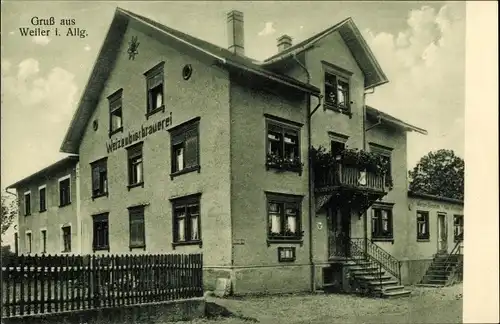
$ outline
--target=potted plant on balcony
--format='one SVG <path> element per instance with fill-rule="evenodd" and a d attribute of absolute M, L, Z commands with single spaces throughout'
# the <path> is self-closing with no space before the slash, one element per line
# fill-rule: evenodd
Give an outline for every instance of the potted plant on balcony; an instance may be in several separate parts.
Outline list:
<path fill-rule="evenodd" d="M 302 172 L 303 168 L 303 164 L 301 162 L 299 157 L 292 157 L 288 158 L 286 157 L 282 157 L 276 154 L 272 153 L 268 153 L 267 156 L 266 166 L 281 170 L 285 170 L 298 172 Z"/>

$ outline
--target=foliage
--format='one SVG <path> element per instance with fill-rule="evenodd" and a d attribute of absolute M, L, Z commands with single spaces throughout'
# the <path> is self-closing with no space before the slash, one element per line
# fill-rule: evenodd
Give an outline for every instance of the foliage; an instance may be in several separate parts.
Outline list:
<path fill-rule="evenodd" d="M 422 157 L 413 170 L 409 172 L 410 183 L 409 184 L 409 190 L 413 192 L 463 200 L 464 196 L 464 160 L 456 155 L 453 150 L 441 149 L 430 153 Z"/>
<path fill-rule="evenodd" d="M 267 166 L 279 169 L 294 171 L 299 171 L 299 172 L 303 170 L 303 164 L 298 157 L 292 158 L 293 159 L 285 158 L 275 154 L 270 153 L 268 154 L 267 155 L 267 159 L 266 164 Z"/>
<path fill-rule="evenodd" d="M 18 211 L 17 204 L 17 200 L 9 197 L 2 193 L 1 204 L 1 235 L 3 236 L 10 227 L 14 221 L 17 215 Z"/>
<path fill-rule="evenodd" d="M 315 167 L 322 168 L 328 168 L 340 163 L 344 165 L 355 166 L 361 170 L 373 172 L 380 175 L 388 172 L 389 166 L 383 158 L 378 154 L 357 149 L 358 148 L 350 149 L 344 149 L 340 154 L 336 156 L 332 153 L 326 150 L 322 145 L 317 148 L 312 147 L 312 156 Z"/>

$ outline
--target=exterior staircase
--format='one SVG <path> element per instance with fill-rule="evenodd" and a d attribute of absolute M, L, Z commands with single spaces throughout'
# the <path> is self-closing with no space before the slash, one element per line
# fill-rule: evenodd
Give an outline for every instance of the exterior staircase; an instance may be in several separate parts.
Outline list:
<path fill-rule="evenodd" d="M 461 253 L 461 241 L 456 244 L 451 253 L 444 253 L 436 254 L 430 266 L 418 286 L 441 287 L 452 285 L 459 282 L 462 282 L 463 278 L 463 256 Z"/>

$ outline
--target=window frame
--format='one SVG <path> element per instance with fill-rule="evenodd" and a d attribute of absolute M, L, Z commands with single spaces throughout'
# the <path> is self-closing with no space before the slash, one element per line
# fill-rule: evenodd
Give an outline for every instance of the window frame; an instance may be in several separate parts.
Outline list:
<path fill-rule="evenodd" d="M 24 207 L 24 216 L 28 216 L 32 215 L 31 208 L 32 203 L 31 196 L 31 191 L 25 191 L 24 194 L 24 203 L 23 201 Z M 27 203 L 26 199 L 27 197 L 29 201 Z"/>
<path fill-rule="evenodd" d="M 266 221 L 266 237 L 268 246 L 273 243 L 299 243 L 302 247 L 304 233 L 303 228 L 302 211 L 303 195 L 296 195 L 265 191 L 266 199 L 265 198 Z M 288 206 L 294 206 L 296 209 L 295 224 L 296 230 L 294 235 L 286 235 L 286 210 Z M 270 203 L 280 204 L 281 208 L 279 216 L 280 228 L 280 232 L 276 234 L 271 232 L 272 221 L 270 217 L 271 214 L 270 209 Z"/>
<path fill-rule="evenodd" d="M 416 213 L 416 229 L 417 241 L 425 242 L 426 241 L 430 241 L 430 226 L 429 228 L 430 222 L 429 215 L 429 211 L 417 210 Z M 424 218 L 423 224 L 424 223 L 426 227 L 426 235 L 422 235 L 419 231 L 419 224 L 423 222 L 419 222 L 419 215 L 423 216 Z"/>
<path fill-rule="evenodd" d="M 129 248 L 131 252 L 132 249 L 141 248 L 146 251 L 146 245 L 145 222 L 145 205 L 138 205 L 136 206 L 132 206 L 127 208 L 129 213 Z M 133 220 L 133 218 L 138 216 L 142 222 L 142 230 L 141 236 L 142 243 L 137 243 L 133 241 L 132 233 L 133 221 L 138 221 L 135 219 Z"/>
<path fill-rule="evenodd" d="M 456 219 L 461 219 L 460 225 L 461 229 L 461 239 L 463 242 L 464 236 L 463 238 L 464 232 L 464 215 L 462 214 L 454 214 L 453 217 L 453 231 L 454 243 L 457 243 L 459 240 L 459 236 L 456 235 L 456 229 L 457 225 L 456 223 Z"/>
<path fill-rule="evenodd" d="M 135 187 L 140 187 L 144 188 L 144 151 L 143 140 L 137 143 L 126 148 L 127 150 L 127 166 L 128 182 L 127 186 L 128 190 Z M 132 162 L 136 160 L 136 159 L 140 159 L 141 169 L 141 181 L 133 182 L 134 166 L 137 164 Z"/>
<path fill-rule="evenodd" d="M 382 203 L 378 202 L 378 203 L 371 205 L 371 240 L 374 241 L 388 241 L 394 243 L 394 224 L 393 203 Z M 381 234 L 383 226 L 383 211 L 386 211 L 388 216 L 388 234 Z M 374 219 L 376 219 L 376 211 L 380 209 L 380 217 L 377 221 L 378 223 L 379 233 L 374 233 Z"/>
<path fill-rule="evenodd" d="M 71 253 L 72 249 L 72 228 L 71 224 L 61 225 L 61 240 L 62 246 L 61 253 Z M 68 241 L 69 249 L 66 248 L 66 247 L 66 237 L 69 237 L 69 243 Z M 67 229 L 69 229 L 69 233 L 65 233 L 66 228 Z M 69 235 L 64 235 L 67 234 Z"/>
<path fill-rule="evenodd" d="M 170 147 L 171 161 L 171 172 L 170 176 L 171 180 L 175 177 L 179 175 L 196 171 L 200 173 L 201 168 L 200 157 L 200 117 L 196 117 L 177 126 L 169 130 L 170 136 L 170 141 L 171 149 Z M 183 151 L 183 165 L 185 165 L 186 148 L 185 144 L 188 138 L 188 132 L 193 132 L 194 130 L 196 133 L 196 161 L 193 166 L 185 167 L 180 170 L 176 170 L 176 148 L 182 145 Z M 182 141 L 178 141 L 182 137 Z"/>
<path fill-rule="evenodd" d="M 163 114 L 165 111 L 165 82 L 164 61 L 162 61 L 146 72 L 144 74 L 146 82 L 146 115 L 145 113 L 146 121 L 151 116 L 161 111 Z M 152 91 L 161 87 L 162 100 L 162 104 L 160 107 L 150 108 L 155 98 L 152 97 Z M 150 82 L 154 82 L 156 77 L 157 78 L 161 79 L 160 83 L 150 87 Z"/>
<path fill-rule="evenodd" d="M 60 208 L 63 207 L 70 205 L 71 205 L 72 201 L 71 196 L 71 175 L 69 174 L 65 176 L 58 179 L 58 184 L 59 202 L 59 206 Z M 63 202 L 63 198 L 61 190 L 61 184 L 66 181 L 68 181 L 68 185 L 67 190 L 68 201 L 67 202 Z"/>
<path fill-rule="evenodd" d="M 123 132 L 123 123 L 124 119 L 123 117 L 124 113 L 123 106 L 123 88 L 121 88 L 116 91 L 107 97 L 108 101 L 109 111 L 109 128 L 108 130 L 110 139 L 114 134 L 116 134 L 122 132 Z M 112 116 L 115 111 L 120 111 L 121 115 L 121 126 L 114 129 L 113 128 Z M 119 101 L 119 105 L 115 105 L 115 104 L 118 100 Z"/>
<path fill-rule="evenodd" d="M 47 253 L 47 229 L 45 228 L 41 228 L 40 231 L 41 250 L 41 254 L 43 254 Z"/>
<path fill-rule="evenodd" d="M 41 213 L 47 211 L 47 189 L 46 185 L 43 185 L 38 188 L 39 200 L 39 213 Z M 43 197 L 44 199 L 42 200 L 42 189 L 43 191 Z M 42 202 L 43 200 L 43 205 L 42 207 Z"/>
<path fill-rule="evenodd" d="M 177 246 L 190 245 L 198 245 L 201 249 L 202 245 L 202 232 L 201 225 L 202 227 L 201 218 L 202 213 L 201 210 L 201 193 L 197 193 L 195 194 L 181 197 L 170 199 L 172 207 L 172 246 L 174 250 Z M 198 205 L 197 226 L 197 235 L 198 239 L 192 239 L 181 241 L 178 238 L 178 218 L 176 214 L 176 208 L 182 207 L 185 209 L 184 234 L 186 238 L 191 233 L 192 215 L 187 212 L 189 206 Z"/>
<path fill-rule="evenodd" d="M 387 158 L 389 162 L 389 172 L 385 174 L 385 186 L 389 187 L 393 186 L 393 174 L 392 176 L 393 170 L 393 158 L 392 156 L 393 148 L 381 145 L 376 143 L 371 142 L 369 143 L 370 151 L 372 152 L 376 154 L 377 154 L 383 158 Z"/>
<path fill-rule="evenodd" d="M 107 157 L 105 157 L 90 163 L 91 171 L 91 196 L 92 200 L 93 200 L 100 197 L 107 196 L 109 195 L 109 189 L 108 187 L 109 185 L 107 167 Z M 105 180 L 104 184 L 101 184 L 101 172 L 99 172 L 99 177 L 98 181 L 99 183 L 99 187 L 101 187 L 102 186 L 104 190 L 96 194 L 96 190 L 95 185 L 96 180 L 94 178 L 95 175 L 94 170 L 99 169 L 100 171 L 103 166 L 104 166 L 105 172 Z"/>
<path fill-rule="evenodd" d="M 303 124 L 299 123 L 279 117 L 267 114 L 264 114 L 266 126 L 265 131 L 265 160 L 266 170 L 273 169 L 288 171 L 297 173 L 300 175 L 302 174 L 303 166 L 301 147 L 301 129 Z M 272 160 L 276 159 L 270 154 L 269 134 L 272 129 L 279 129 L 281 137 L 280 139 L 281 151 L 277 158 L 283 160 L 285 159 L 285 135 L 287 131 L 290 133 L 295 133 L 297 140 L 297 154 L 296 161 L 292 162 L 292 165 L 277 163 Z"/>
<path fill-rule="evenodd" d="M 325 100 L 323 104 L 324 110 L 330 110 L 342 113 L 347 115 L 352 119 L 352 101 L 351 80 L 352 72 L 342 68 L 329 62 L 322 61 L 323 67 L 323 92 Z M 341 107 L 339 103 L 339 98 L 338 94 L 339 90 L 339 83 L 345 83 L 347 86 L 347 92 L 345 102 L 345 107 Z M 327 92 L 327 86 L 333 87 L 335 91 L 335 102 L 328 101 Z M 328 82 L 328 78 L 327 75 L 334 78 L 333 84 Z"/>
<path fill-rule="evenodd" d="M 109 214 L 110 213 L 107 212 L 103 213 L 92 215 L 93 232 L 92 243 L 92 248 L 94 252 L 97 251 L 110 251 L 109 228 Z M 96 224 L 98 223 L 102 223 L 106 225 L 105 231 L 104 233 L 106 244 L 98 245 L 97 243 L 96 233 L 97 235 L 96 228 Z M 103 231 L 105 230 L 101 229 L 99 230 Z"/>

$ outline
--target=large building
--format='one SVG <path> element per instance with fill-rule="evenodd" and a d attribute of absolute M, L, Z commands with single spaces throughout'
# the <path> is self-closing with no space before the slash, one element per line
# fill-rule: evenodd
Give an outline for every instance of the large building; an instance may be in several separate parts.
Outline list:
<path fill-rule="evenodd" d="M 32 176 L 15 184 L 22 205 L 34 207 L 42 194 L 41 186 L 47 183 L 47 213 L 33 209 L 30 216 L 25 215 L 26 206 L 19 210 L 20 253 L 64 252 L 70 225 L 71 252 L 84 254 L 165 253 L 203 252 L 205 281 L 210 289 L 218 278 L 229 278 L 234 293 L 307 291 L 325 286 L 324 270 L 336 261 L 345 261 L 344 239 L 360 239 L 375 245 L 402 262 L 402 282 L 414 282 L 438 250 L 417 240 L 416 204 L 425 197 L 409 197 L 406 163 L 406 133 L 412 131 L 426 134 L 425 130 L 406 123 L 365 104 L 366 93 L 389 81 L 353 21 L 349 18 L 295 45 L 286 34 L 278 39 L 277 54 L 262 62 L 257 62 L 245 56 L 243 13 L 234 10 L 227 15 L 228 49 L 221 48 L 118 7 L 60 150 L 74 156 L 44 170 L 44 177 Z M 383 161 L 386 173 L 350 165 L 317 167 L 312 151 L 327 147 L 324 156 L 365 151 Z M 57 191 L 62 206 L 68 194 L 71 203 L 68 209 L 57 208 Z M 461 202 L 455 201 L 456 215 L 462 214 Z M 69 190 L 63 188 L 68 178 Z"/>

